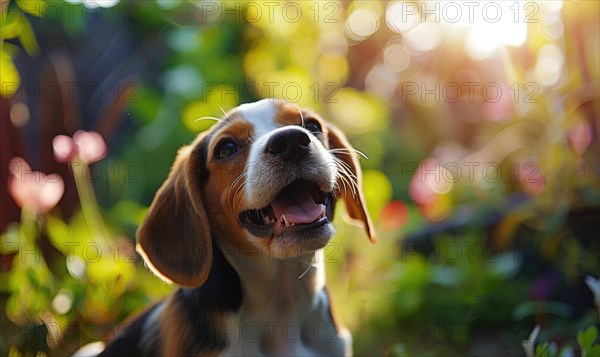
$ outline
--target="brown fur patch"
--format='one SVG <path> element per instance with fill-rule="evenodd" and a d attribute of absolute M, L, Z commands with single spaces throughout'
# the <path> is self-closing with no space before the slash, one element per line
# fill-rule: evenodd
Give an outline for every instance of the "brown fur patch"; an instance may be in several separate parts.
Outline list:
<path fill-rule="evenodd" d="M 355 177 L 347 177 L 347 179 L 355 182 L 357 191 L 353 194 L 343 191 L 343 196 L 346 208 L 349 218 L 363 226 L 371 242 L 375 243 L 377 240 L 375 231 L 371 220 L 366 208 L 365 200 L 362 188 L 362 172 L 358 160 L 357 155 L 351 151 L 352 147 L 343 133 L 333 125 L 329 124 L 327 135 L 330 149 L 334 149 L 349 150 L 346 152 L 339 152 L 335 154 L 337 158 L 344 162 L 350 172 Z M 342 187 L 344 183 L 340 182 L 338 186 Z"/>
<path fill-rule="evenodd" d="M 164 356 L 179 356 L 188 355 L 191 344 L 195 342 L 195 332 L 192 326 L 187 322 L 189 317 L 184 309 L 175 299 L 173 294 L 165 303 L 165 307 L 159 319 L 160 328 L 159 332 L 161 344 L 161 350 L 159 355 Z M 205 350 L 196 355 L 205 357 L 218 355 L 219 351 L 210 352 Z M 217 324 L 225 326 L 225 322 L 220 319 L 216 316 L 211 316 L 211 323 Z"/>
<path fill-rule="evenodd" d="M 245 233 L 238 221 L 238 215 L 244 210 L 245 180 L 244 174 L 254 131 L 251 125 L 244 118 L 239 117 L 231 120 L 229 124 L 213 134 L 209 144 L 207 170 L 211 173 L 203 191 L 203 200 L 206 204 L 207 214 L 211 223 L 211 228 L 226 239 L 230 239 L 233 246 L 241 251 L 256 250 L 245 238 Z M 225 138 L 230 138 L 236 141 L 239 146 L 237 155 L 228 160 L 214 160 L 214 154 L 218 144 Z"/>
<path fill-rule="evenodd" d="M 184 354 L 189 346 L 189 342 L 194 334 L 190 325 L 183 322 L 187 321 L 187 317 L 182 315 L 183 313 L 178 304 L 174 303 L 174 299 L 172 295 L 171 298 L 165 303 L 166 305 L 160 317 L 160 329 L 161 351 L 161 355 L 168 356 L 179 356 Z"/>
<path fill-rule="evenodd" d="M 184 286 L 197 286 L 202 285 L 208 276 L 212 259 L 212 246 L 209 233 L 209 224 L 199 190 L 201 183 L 201 171 L 204 164 L 197 155 L 192 155 L 192 147 L 188 146 L 181 149 L 168 177 L 154 197 L 149 213 L 142 225 L 137 232 L 138 251 L 143 257 L 150 269 L 164 280 Z M 201 136 L 196 142 L 201 142 Z"/>
<path fill-rule="evenodd" d="M 319 123 L 322 129 L 323 134 L 314 133 L 317 138 L 324 146 L 327 150 L 329 147 L 327 138 L 328 132 L 327 125 L 321 117 L 312 111 L 301 109 L 293 104 L 285 102 L 278 102 L 277 105 L 278 112 L 275 119 L 276 122 L 282 125 L 301 125 L 305 122 L 310 121 L 315 121 Z"/>
<path fill-rule="evenodd" d="M 277 113 L 275 119 L 276 123 L 283 125 L 281 126 L 292 125 L 301 125 L 302 121 L 302 118 L 304 114 L 300 108 L 293 104 L 281 101 L 276 103 Z"/>

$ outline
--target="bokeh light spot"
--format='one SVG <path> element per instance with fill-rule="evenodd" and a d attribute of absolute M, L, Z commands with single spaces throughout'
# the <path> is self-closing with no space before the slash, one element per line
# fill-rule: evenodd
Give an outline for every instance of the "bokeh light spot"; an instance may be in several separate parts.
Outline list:
<path fill-rule="evenodd" d="M 29 109 L 27 105 L 21 102 L 17 102 L 11 106 L 10 111 L 10 118 L 11 122 L 15 127 L 20 128 L 24 127 L 29 121 L 30 117 L 30 113 Z"/>
<path fill-rule="evenodd" d="M 410 64 L 411 60 L 411 56 L 405 48 L 405 47 L 398 44 L 391 44 L 386 47 L 383 54 L 385 63 L 391 70 L 399 72 L 406 70 Z"/>
<path fill-rule="evenodd" d="M 428 23 L 422 23 L 410 31 L 407 35 L 407 39 L 409 44 L 414 48 L 418 50 L 423 52 L 430 51 L 436 48 L 440 45 L 441 41 L 441 34 L 439 29 L 436 25 Z"/>
<path fill-rule="evenodd" d="M 535 69 L 535 77 L 537 82 L 545 86 L 552 86 L 558 82 L 562 74 L 562 70 L 564 63 L 564 56 L 562 51 L 555 44 L 547 44 L 538 51 L 538 58 Z"/>
<path fill-rule="evenodd" d="M 63 289 L 56 295 L 52 301 L 52 306 L 54 310 L 59 314 L 64 314 L 68 313 L 71 309 L 73 302 L 72 294 L 67 291 Z"/>
<path fill-rule="evenodd" d="M 378 30 L 380 24 L 379 19 L 375 11 L 369 8 L 358 8 L 351 13 L 346 22 L 346 33 L 352 40 L 360 41 L 364 40 L 373 34 Z"/>
<path fill-rule="evenodd" d="M 383 207 L 380 215 L 380 219 L 382 226 L 384 230 L 389 231 L 397 229 L 403 226 L 406 222 L 408 218 L 408 208 L 406 204 L 400 201 L 392 201 Z"/>
<path fill-rule="evenodd" d="M 385 17 L 386 23 L 389 28 L 393 31 L 398 33 L 402 33 L 406 32 L 410 30 L 417 25 L 420 21 L 420 15 L 414 11 L 410 11 L 409 7 L 413 5 L 405 2 L 395 1 L 389 4 L 386 10 Z"/>

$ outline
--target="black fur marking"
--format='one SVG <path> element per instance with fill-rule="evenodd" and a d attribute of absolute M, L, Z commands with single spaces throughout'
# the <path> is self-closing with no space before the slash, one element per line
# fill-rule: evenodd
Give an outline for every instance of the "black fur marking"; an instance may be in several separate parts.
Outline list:
<path fill-rule="evenodd" d="M 152 313 L 160 304 L 160 303 L 150 308 L 139 317 L 137 318 L 122 331 L 118 335 L 106 348 L 103 352 L 99 354 L 99 357 L 108 357 L 129 356 L 133 357 L 138 356 L 147 356 L 142 349 L 141 344 L 144 332 L 144 324 Z"/>
<path fill-rule="evenodd" d="M 206 182 L 208 179 L 210 174 L 205 164 L 208 162 L 208 145 L 212 137 L 212 134 L 209 135 L 202 139 L 200 143 L 199 143 L 193 148 L 192 155 L 199 157 L 199 161 L 203 164 L 202 165 L 200 172 L 201 177 L 200 178 L 202 182 Z"/>
<path fill-rule="evenodd" d="M 213 257 L 211 270 L 205 284 L 197 288 L 181 288 L 176 291 L 171 302 L 177 305 L 186 321 L 181 321 L 182 325 L 187 324 L 194 335 L 190 339 L 191 343 L 184 355 L 192 355 L 203 352 L 221 351 L 226 348 L 228 344 L 226 327 L 222 325 L 221 316 L 226 313 L 239 311 L 242 301 L 242 291 L 239 276 L 226 260 L 217 244 L 213 240 Z M 147 356 L 148 349 L 141 350 L 141 343 L 144 337 L 144 325 L 150 315 L 160 304 L 159 303 L 137 318 L 116 337 L 99 356 Z M 151 356 L 159 350 L 162 341 L 157 341 L 150 349 Z"/>
<path fill-rule="evenodd" d="M 228 344 L 226 327 L 222 323 L 221 317 L 225 313 L 238 311 L 242 302 L 242 293 L 240 281 L 236 272 L 226 260 L 217 244 L 213 241 L 213 258 L 211 271 L 207 280 L 201 287 L 188 289 L 180 289 L 174 294 L 173 303 L 179 304 L 187 320 L 181 322 L 189 325 L 194 334 L 191 338 L 192 343 L 185 354 L 195 354 L 200 352 L 217 351 L 225 349 Z M 216 322 L 214 319 L 215 315 L 218 316 Z"/>
<path fill-rule="evenodd" d="M 186 322 L 195 335 L 190 339 L 195 342 L 185 354 L 195 354 L 200 352 L 217 351 L 224 350 L 228 346 L 227 332 L 220 319 L 216 323 L 213 318 L 217 315 L 229 312 L 237 312 L 242 304 L 242 290 L 239 277 L 223 255 L 217 244 L 213 240 L 213 258 L 211 270 L 207 280 L 201 287 L 189 289 L 179 289 L 175 294 L 173 302 L 181 305 L 181 309 L 186 312 Z"/>

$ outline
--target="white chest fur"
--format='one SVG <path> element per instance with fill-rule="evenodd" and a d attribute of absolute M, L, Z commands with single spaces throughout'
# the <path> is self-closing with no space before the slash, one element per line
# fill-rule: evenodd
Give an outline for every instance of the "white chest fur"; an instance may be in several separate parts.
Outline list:
<path fill-rule="evenodd" d="M 266 257 L 250 263 L 241 259 L 229 259 L 239 273 L 244 293 L 244 299 L 239 313 L 228 315 L 225 329 L 229 343 L 228 348 L 220 354 L 224 356 L 259 356 L 276 355 L 299 356 L 342 356 L 351 354 L 351 335 L 343 327 L 335 325 L 330 312 L 330 303 L 324 287 L 324 271 L 322 251 L 317 251 L 313 257 L 304 257 L 292 262 L 283 262 Z M 312 259 L 313 265 L 307 272 Z"/>

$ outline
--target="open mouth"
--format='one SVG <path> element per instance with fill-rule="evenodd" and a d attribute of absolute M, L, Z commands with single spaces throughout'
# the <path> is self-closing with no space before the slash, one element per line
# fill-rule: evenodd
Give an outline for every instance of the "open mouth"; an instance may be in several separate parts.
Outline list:
<path fill-rule="evenodd" d="M 316 183 L 304 180 L 297 180 L 282 189 L 268 206 L 259 209 L 243 211 L 239 216 L 240 223 L 252 234 L 259 237 L 279 236 L 285 231 L 301 231 L 319 227 L 329 222 L 332 215 L 331 205 L 332 199 L 332 194 L 321 191 Z"/>

